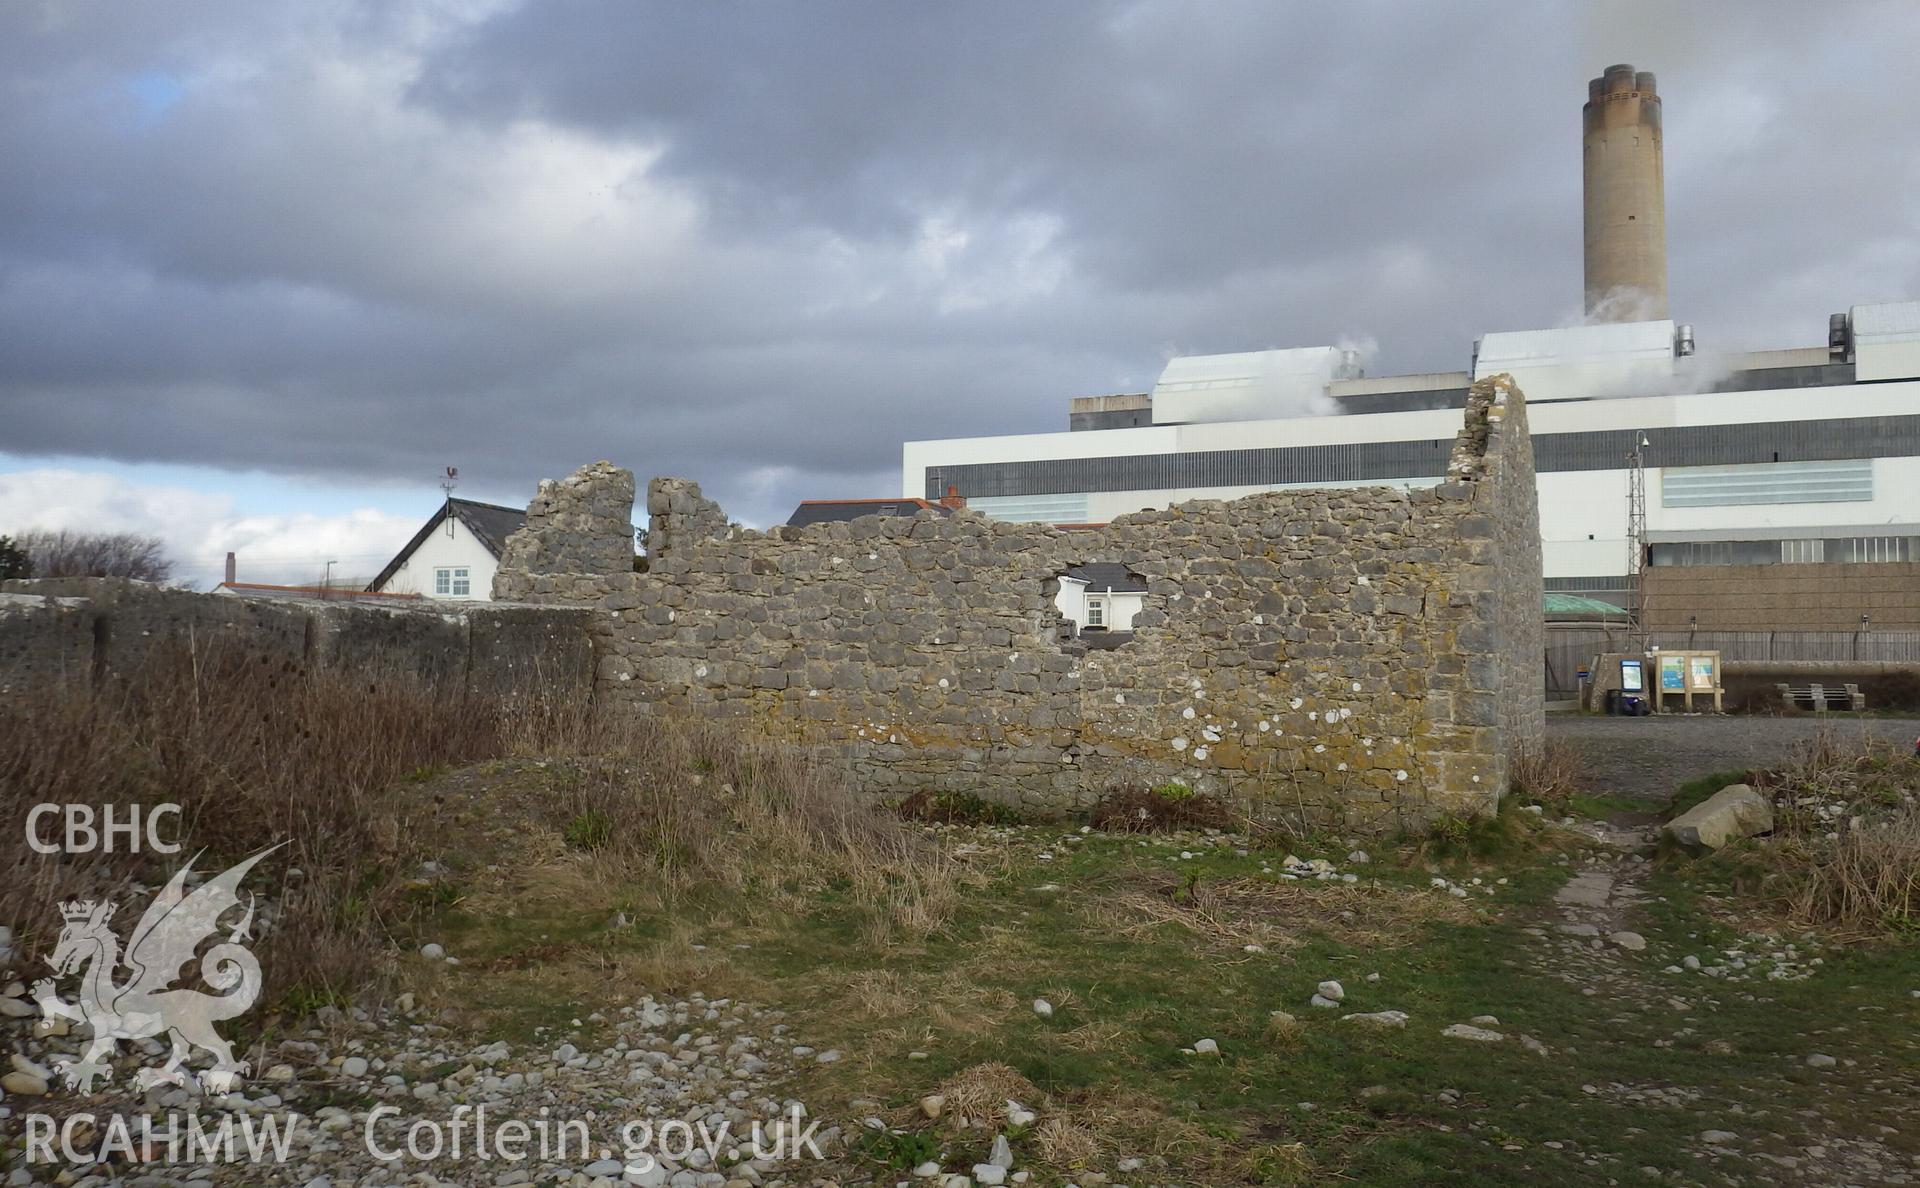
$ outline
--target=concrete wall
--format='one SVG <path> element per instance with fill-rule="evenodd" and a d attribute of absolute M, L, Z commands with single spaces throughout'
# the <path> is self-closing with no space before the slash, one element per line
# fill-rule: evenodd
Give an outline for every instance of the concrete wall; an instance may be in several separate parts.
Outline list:
<path fill-rule="evenodd" d="M 1655 566 L 1642 571 L 1643 599 L 1646 621 L 1656 630 L 1684 631 L 1695 618 L 1700 630 L 1857 631 L 1862 614 L 1868 615 L 1871 629 L 1920 629 L 1920 562 L 1892 563 L 1781 564 L 1740 566 Z"/>
<path fill-rule="evenodd" d="M 680 713 L 742 719 L 760 731 L 841 756 L 862 786 L 878 793 L 955 788 L 1050 811 L 1085 806 L 1116 786 L 1176 780 L 1237 797 L 1261 815 L 1341 820 L 1361 829 L 1496 806 L 1512 753 L 1540 739 L 1540 553 L 1524 401 L 1503 377 L 1476 384 L 1443 482 L 1415 492 L 1383 487 L 1274 492 L 1127 515 L 1100 529 L 1072 531 L 992 520 L 975 512 L 881 518 L 754 532 L 739 529 L 689 481 L 657 478 L 649 487 L 649 574 L 501 568 L 496 597 L 596 603 L 600 698 L 637 714 Z M 1109 652 L 1062 644 L 1055 595 L 1064 570 L 1096 561 L 1122 562 L 1149 581 L 1133 642 Z M 618 508 L 588 515 L 631 479 L 608 468 L 542 489 L 549 506 L 507 544 L 509 557 L 583 558 L 609 553 Z"/>
<path fill-rule="evenodd" d="M 0 581 L 0 695 L 27 695 L 63 682 L 98 680 L 135 670 L 154 647 L 164 641 L 230 642 L 261 654 L 329 668 L 378 674 L 403 672 L 444 691 L 509 697 L 568 688 L 590 691 L 594 662 L 589 612 L 555 607 L 480 606 L 399 608 L 351 602 L 259 600 L 162 588 L 123 579 L 53 579 Z"/>

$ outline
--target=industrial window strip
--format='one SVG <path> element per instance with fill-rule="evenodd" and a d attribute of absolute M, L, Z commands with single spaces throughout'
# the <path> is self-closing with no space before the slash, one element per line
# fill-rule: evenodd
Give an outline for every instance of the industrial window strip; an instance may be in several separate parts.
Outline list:
<path fill-rule="evenodd" d="M 1774 540 L 1656 542 L 1649 546 L 1649 564 L 1658 567 L 1685 567 L 1738 565 L 1895 563 L 1920 560 L 1920 537 L 1890 536 L 1842 538 L 1794 538 Z"/>
<path fill-rule="evenodd" d="M 926 497 L 937 498 L 952 484 L 967 498 L 1243 486 L 1259 487 L 1312 482 L 1368 483 L 1441 476 L 1453 442 L 1437 439 L 933 466 L 926 470 Z M 1678 427 L 1646 430 L 1652 445 L 1644 452 L 1649 467 L 1708 466 L 1920 455 L 1920 414 L 1803 421 Z M 1536 470 L 1545 473 L 1624 469 L 1636 430 L 1621 429 L 1534 435 Z"/>
<path fill-rule="evenodd" d="M 1823 502 L 1868 501 L 1874 499 L 1872 460 L 1863 458 L 1809 462 L 1754 463 L 1735 466 L 1673 467 L 1664 470 L 1661 480 L 1661 503 L 1668 508 Z"/>
<path fill-rule="evenodd" d="M 1083 523 L 1088 520 L 1088 500 L 1084 494 L 1024 497 L 986 497 L 970 500 L 969 506 L 976 510 L 999 519 L 1018 522 Z"/>

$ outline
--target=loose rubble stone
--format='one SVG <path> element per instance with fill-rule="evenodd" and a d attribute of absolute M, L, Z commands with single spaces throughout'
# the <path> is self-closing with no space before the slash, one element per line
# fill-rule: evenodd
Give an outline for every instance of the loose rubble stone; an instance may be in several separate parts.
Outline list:
<path fill-rule="evenodd" d="M 1359 1024 L 1363 1026 L 1386 1029 L 1404 1029 L 1409 1018 L 1407 1013 L 1397 1010 L 1387 1010 L 1378 1012 L 1354 1013 L 1343 1016 L 1341 1021 Z"/>
<path fill-rule="evenodd" d="M 1746 784 L 1735 784 L 1723 789 L 1666 824 L 1663 831 L 1681 845 L 1694 850 L 1711 850 L 1720 848 L 1734 840 L 1771 832 L 1774 826 L 1773 806 L 1770 799 Z"/>
<path fill-rule="evenodd" d="M 1469 1024 L 1453 1024 L 1443 1029 L 1441 1033 L 1444 1036 L 1486 1043 L 1504 1041 L 1504 1034 Z"/>

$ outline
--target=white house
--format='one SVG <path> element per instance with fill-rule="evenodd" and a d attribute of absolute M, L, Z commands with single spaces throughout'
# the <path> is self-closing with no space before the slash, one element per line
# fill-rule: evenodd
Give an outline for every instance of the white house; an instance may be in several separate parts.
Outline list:
<path fill-rule="evenodd" d="M 369 593 L 417 594 L 433 600 L 486 601 L 491 599 L 491 585 L 506 538 L 525 524 L 526 510 L 450 497 L 368 586 Z"/>
<path fill-rule="evenodd" d="M 1142 607 L 1146 590 L 1145 581 L 1120 564 L 1103 562 L 1085 565 L 1067 571 L 1059 580 L 1056 605 L 1064 618 L 1073 623 L 1081 634 L 1102 632 L 1115 635 L 1132 633 L 1135 617 Z"/>

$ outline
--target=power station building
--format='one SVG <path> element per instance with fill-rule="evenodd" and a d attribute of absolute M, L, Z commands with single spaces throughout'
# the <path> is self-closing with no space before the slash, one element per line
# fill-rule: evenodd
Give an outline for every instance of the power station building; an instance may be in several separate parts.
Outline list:
<path fill-rule="evenodd" d="M 1172 359 L 1150 393 L 1072 400 L 1066 432 L 910 442 L 903 447 L 903 496 L 936 500 L 955 488 L 971 507 L 1005 519 L 1080 524 L 1193 499 L 1229 499 L 1279 487 L 1430 484 L 1439 481 L 1469 384 L 1481 376 L 1510 372 L 1527 396 L 1536 457 L 1547 591 L 1583 594 L 1626 607 L 1638 593 L 1648 624 L 1744 629 L 1894 627 L 1920 628 L 1920 302 L 1862 304 L 1828 318 L 1824 345 L 1728 355 L 1697 351 L 1692 330 L 1667 317 L 1659 100 L 1653 75 L 1617 65 L 1590 84 L 1584 119 L 1587 325 L 1483 334 L 1464 371 L 1363 377 L 1351 352 L 1328 346 Z"/>

